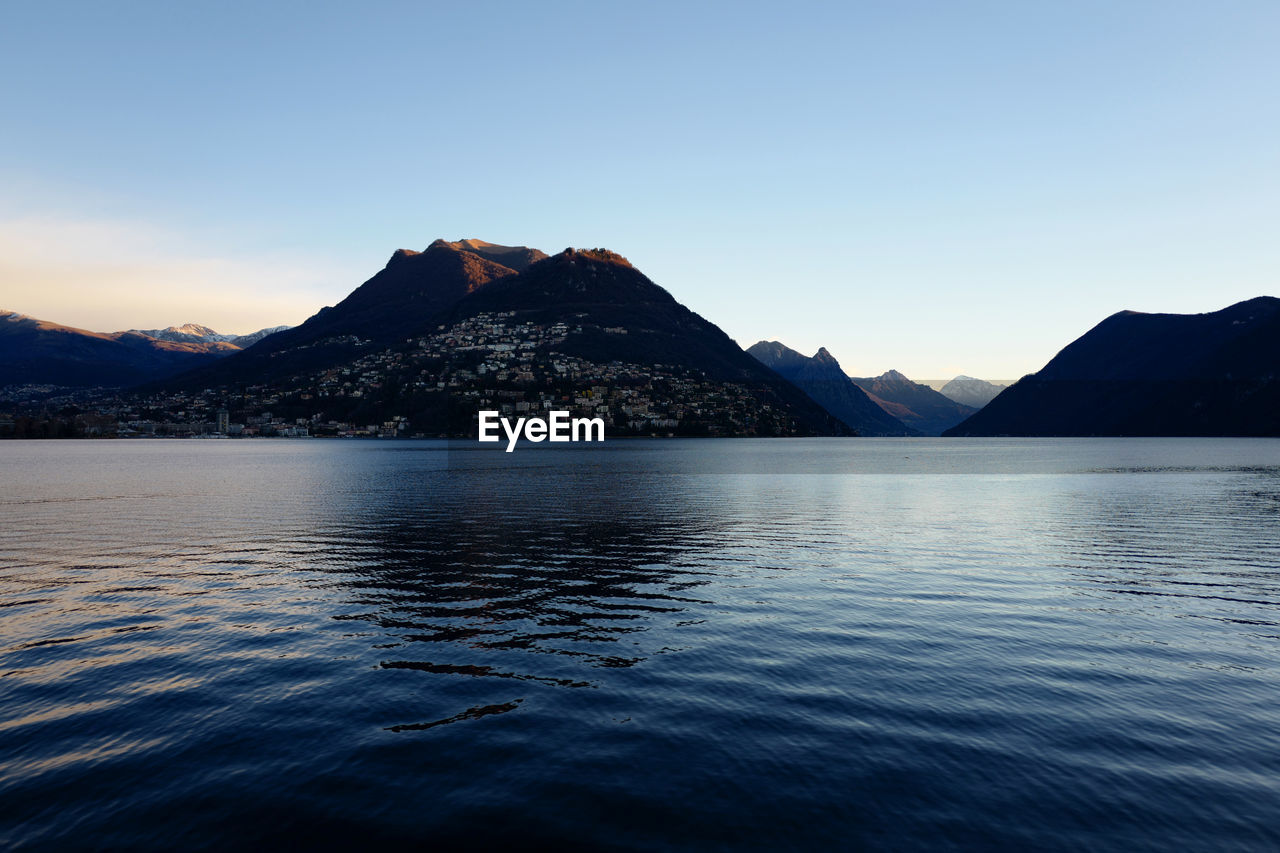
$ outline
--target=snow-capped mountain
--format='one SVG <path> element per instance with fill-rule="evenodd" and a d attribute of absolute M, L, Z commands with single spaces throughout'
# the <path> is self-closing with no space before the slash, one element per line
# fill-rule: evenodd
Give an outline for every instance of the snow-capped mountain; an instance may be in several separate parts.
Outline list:
<path fill-rule="evenodd" d="M 245 335 L 233 335 L 219 334 L 209 327 L 193 323 L 189 323 L 181 326 L 171 326 L 165 329 L 139 330 L 129 330 L 158 340 L 185 343 L 215 343 L 220 342 L 229 343 L 241 349 L 248 347 L 270 334 L 290 328 L 289 326 L 279 326 L 262 329 Z"/>
<path fill-rule="evenodd" d="M 132 330 L 120 332 L 97 332 L 71 327 L 6 310 L 0 310 L 0 386 L 35 384 L 122 387 L 157 379 L 212 362 L 246 348 L 273 333 L 290 327 L 282 326 L 265 329 L 246 335 L 221 335 L 202 325 L 190 324 L 154 330 Z"/>

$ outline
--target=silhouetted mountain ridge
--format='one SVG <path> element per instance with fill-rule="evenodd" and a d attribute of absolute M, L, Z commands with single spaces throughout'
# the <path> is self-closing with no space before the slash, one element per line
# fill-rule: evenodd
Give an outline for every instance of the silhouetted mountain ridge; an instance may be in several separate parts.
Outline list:
<path fill-rule="evenodd" d="M 914 382 L 898 371 L 890 370 L 876 377 L 856 378 L 852 380 L 885 409 L 909 427 L 926 435 L 939 435 L 945 430 L 959 423 L 973 413 L 974 409 L 956 402 L 926 385 Z"/>
<path fill-rule="evenodd" d="M 898 420 L 875 402 L 844 373 L 836 359 L 823 347 L 812 357 L 807 357 L 777 341 L 760 341 L 748 348 L 747 352 L 801 389 L 813 399 L 860 434 L 870 436 L 899 436 L 915 434 L 914 430 Z"/>
<path fill-rule="evenodd" d="M 1120 312 L 1107 318 L 1064 349 L 1042 369 L 1005 390 L 985 408 L 950 431 L 949 435 L 1280 435 L 1280 299 L 1264 296 L 1241 302 L 1215 312 L 1190 315 Z"/>

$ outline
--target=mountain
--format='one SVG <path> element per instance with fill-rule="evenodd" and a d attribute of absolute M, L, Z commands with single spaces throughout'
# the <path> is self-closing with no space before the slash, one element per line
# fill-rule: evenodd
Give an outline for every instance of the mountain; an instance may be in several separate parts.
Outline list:
<path fill-rule="evenodd" d="M 0 385 L 45 384 L 67 386 L 125 386 L 171 375 L 217 359 L 238 349 L 233 345 L 225 342 L 192 342 L 159 340 L 137 332 L 100 333 L 61 325 L 9 311 L 0 311 Z"/>
<path fill-rule="evenodd" d="M 228 343 L 239 349 L 247 348 L 268 335 L 291 328 L 287 326 L 279 326 L 267 328 L 245 335 L 232 335 L 220 334 L 203 325 L 189 323 L 182 326 L 171 326 L 165 329 L 143 330 L 129 330 L 133 332 L 162 341 L 193 343 Z"/>
<path fill-rule="evenodd" d="M 944 396 L 956 402 L 974 409 L 979 409 L 983 407 L 1005 389 L 1007 385 L 993 383 L 964 375 L 960 375 L 941 386 L 938 390 Z"/>
<path fill-rule="evenodd" d="M 748 348 L 747 352 L 794 384 L 838 418 L 864 436 L 900 436 L 914 434 L 913 430 L 887 412 L 873 400 L 845 374 L 838 362 L 825 348 L 820 348 L 813 357 L 808 357 L 776 341 L 760 341 Z"/>
<path fill-rule="evenodd" d="M 43 384 L 74 387 L 123 387 L 161 379 L 215 361 L 286 327 L 277 327 L 242 336 L 220 335 L 207 327 L 194 324 L 175 326 L 162 330 L 134 330 L 106 333 L 88 331 L 30 317 L 16 312 L 0 310 L 0 387 L 11 385 Z"/>
<path fill-rule="evenodd" d="M 523 272 L 533 263 L 548 258 L 547 254 L 539 250 L 521 246 L 504 246 L 476 239 L 466 239 L 454 242 L 448 242 L 438 238 L 428 248 L 446 247 L 460 252 L 470 252 L 483 258 L 518 272 Z"/>
<path fill-rule="evenodd" d="M 232 336 L 222 335 L 203 325 L 189 323 L 182 326 L 171 326 L 165 329 L 143 330 L 134 329 L 129 331 L 159 340 L 167 341 L 200 343 L 215 342 L 229 342 Z"/>
<path fill-rule="evenodd" d="M 927 435 L 935 436 L 962 421 L 972 414 L 974 409 L 950 399 L 926 385 L 913 382 L 898 371 L 891 370 L 878 377 L 851 379 L 887 412 L 914 430 Z"/>
<path fill-rule="evenodd" d="M 1210 313 L 1190 315 L 1121 312 L 1109 317 L 1062 350 L 1042 370 L 1017 382 L 975 415 L 949 431 L 947 435 L 1132 435 L 1136 436 L 1249 435 L 1280 435 L 1280 298 L 1259 297 Z"/>
<path fill-rule="evenodd" d="M 265 328 L 255 332 L 243 335 L 229 336 L 229 342 L 240 349 L 244 349 L 249 347 L 268 336 L 292 328 L 286 324 L 278 326 Z"/>
<path fill-rule="evenodd" d="M 597 362 L 619 360 L 643 364 L 670 364 L 698 370 L 715 379 L 767 384 L 795 396 L 787 382 L 779 383 L 771 371 L 766 370 L 732 341 L 721 329 L 690 310 L 632 266 L 624 257 L 604 249 L 568 250 L 533 265 L 521 276 L 494 282 L 458 303 L 448 316 L 451 324 L 482 313 L 515 311 L 523 321 L 546 325 L 569 319 L 585 327 L 565 341 L 561 352 Z"/>
<path fill-rule="evenodd" d="M 273 335 L 233 357 L 143 389 L 148 393 L 182 390 L 236 399 L 246 412 L 259 404 L 274 413 L 373 424 L 405 417 L 426 434 L 474 435 L 474 412 L 486 407 L 515 412 L 561 407 L 606 416 L 611 434 L 660 433 L 724 435 L 849 434 L 848 428 L 795 387 L 745 353 L 722 330 L 685 307 L 619 255 L 604 249 L 566 250 L 552 257 L 528 247 L 507 247 L 476 240 L 436 241 L 423 251 L 397 250 L 385 267 L 336 306 L 323 309 L 300 326 Z"/>

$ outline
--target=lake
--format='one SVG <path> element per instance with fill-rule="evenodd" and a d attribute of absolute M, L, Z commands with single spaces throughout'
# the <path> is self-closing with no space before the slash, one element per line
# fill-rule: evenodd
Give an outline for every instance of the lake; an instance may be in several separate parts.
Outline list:
<path fill-rule="evenodd" d="M 835 849 L 1260 850 L 1280 848 L 1280 440 L 1188 439 L 611 440 L 601 445 L 522 445 L 515 451 L 440 442 L 277 440 L 0 442 L 0 847 L 38 849 L 417 846 L 648 850 Z"/>

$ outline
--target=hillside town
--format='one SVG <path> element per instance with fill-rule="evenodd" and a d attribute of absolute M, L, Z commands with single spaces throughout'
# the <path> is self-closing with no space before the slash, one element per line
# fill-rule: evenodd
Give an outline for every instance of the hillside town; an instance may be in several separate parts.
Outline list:
<path fill-rule="evenodd" d="M 317 437 L 370 438 L 474 436 L 475 413 L 481 409 L 528 417 L 552 409 L 569 411 L 575 416 L 604 418 L 609 435 L 786 435 L 796 430 L 786 414 L 746 385 L 711 380 L 702 372 L 670 364 L 598 363 L 562 351 L 569 337 L 582 334 L 627 335 L 625 327 L 594 327 L 585 322 L 541 324 L 517 320 L 514 312 L 481 313 L 393 348 L 378 348 L 356 337 L 341 342 L 355 346 L 358 356 L 340 366 L 297 375 L 286 380 L 231 389 L 224 387 L 142 394 L 120 389 L 62 389 L 52 386 L 11 387 L 0 393 L 0 437 Z"/>

